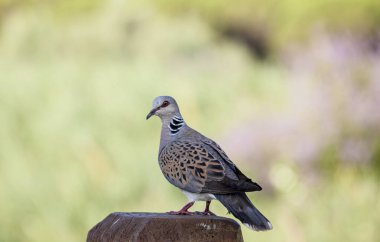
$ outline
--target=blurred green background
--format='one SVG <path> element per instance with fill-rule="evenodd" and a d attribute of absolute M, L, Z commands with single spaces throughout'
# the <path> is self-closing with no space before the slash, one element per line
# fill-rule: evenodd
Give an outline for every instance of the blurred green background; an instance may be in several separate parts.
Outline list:
<path fill-rule="evenodd" d="M 173 95 L 180 104 L 183 116 L 191 126 L 217 141 L 244 172 L 264 187 L 262 192 L 250 194 L 251 199 L 273 223 L 274 231 L 257 234 L 242 226 L 245 241 L 379 241 L 380 211 L 380 0 L 334 0 L 306 1 L 294 0 L 182 1 L 159 0 L 155 1 L 87 0 L 46 1 L 28 0 L 0 0 L 0 241 L 8 242 L 25 241 L 85 241 L 88 229 L 113 211 L 140 211 L 163 212 L 180 208 L 186 201 L 186 197 L 163 178 L 157 162 L 160 124 L 157 118 L 145 122 L 153 98 L 159 95 Z M 226 216 L 226 209 L 217 202 L 212 202 L 212 209 L 219 215 Z M 194 209 L 202 210 L 205 203 L 199 202 Z"/>

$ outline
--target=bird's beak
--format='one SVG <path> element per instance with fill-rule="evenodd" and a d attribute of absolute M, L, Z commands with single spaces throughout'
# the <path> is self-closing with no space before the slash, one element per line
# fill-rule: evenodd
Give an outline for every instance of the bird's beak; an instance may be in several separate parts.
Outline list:
<path fill-rule="evenodd" d="M 154 108 L 150 111 L 146 117 L 146 121 L 147 120 L 156 113 L 156 111 L 160 109 L 160 107 L 155 107 L 157 108 Z"/>

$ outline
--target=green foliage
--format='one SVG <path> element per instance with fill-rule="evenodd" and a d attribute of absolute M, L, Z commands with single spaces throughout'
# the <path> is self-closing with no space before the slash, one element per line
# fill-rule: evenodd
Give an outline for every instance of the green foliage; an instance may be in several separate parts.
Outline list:
<path fill-rule="evenodd" d="M 338 0 L 321 0 L 317 1 L 285 0 L 281 1 L 275 0 L 262 1 L 258 0 L 239 0 L 234 2 L 217 0 L 203 1 L 199 0 L 185 1 L 160 0 L 156 1 L 161 8 L 169 13 L 181 15 L 190 12 L 196 12 L 211 25 L 223 31 L 226 28 L 233 28 L 244 32 L 249 39 L 249 31 L 255 36 L 262 36 L 267 43 L 270 51 L 277 55 L 279 49 L 283 49 L 295 41 L 308 37 L 312 28 L 324 27 L 329 30 L 343 32 L 348 31 L 369 35 L 377 30 L 380 20 L 380 2 L 371 0 L 350 0 L 346 1 Z"/>

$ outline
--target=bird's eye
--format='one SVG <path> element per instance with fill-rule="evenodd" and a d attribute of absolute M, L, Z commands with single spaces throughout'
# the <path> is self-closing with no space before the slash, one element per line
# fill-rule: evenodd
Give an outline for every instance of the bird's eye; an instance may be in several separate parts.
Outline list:
<path fill-rule="evenodd" d="M 162 107 L 166 107 L 170 104 L 169 101 L 164 101 L 161 106 Z"/>

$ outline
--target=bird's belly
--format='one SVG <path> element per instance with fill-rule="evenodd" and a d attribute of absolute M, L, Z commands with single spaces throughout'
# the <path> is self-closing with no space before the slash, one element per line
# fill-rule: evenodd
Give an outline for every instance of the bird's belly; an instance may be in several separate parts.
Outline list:
<path fill-rule="evenodd" d="M 217 198 L 212 194 L 206 193 L 194 193 L 183 190 L 181 191 L 186 195 L 190 202 L 195 201 L 210 201 Z"/>

